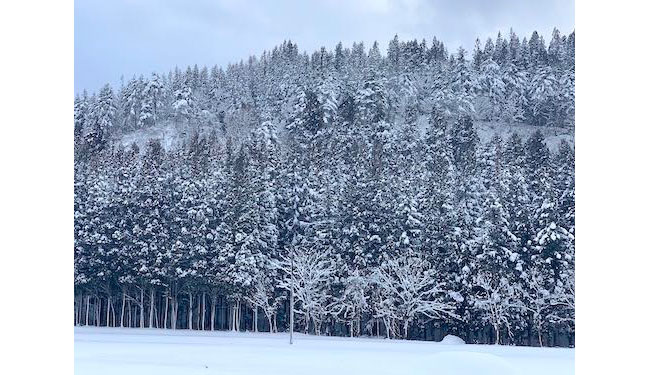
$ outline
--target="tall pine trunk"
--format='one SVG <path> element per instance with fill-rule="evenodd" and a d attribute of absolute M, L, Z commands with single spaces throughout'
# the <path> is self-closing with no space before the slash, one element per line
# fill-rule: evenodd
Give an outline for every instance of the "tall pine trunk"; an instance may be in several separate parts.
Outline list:
<path fill-rule="evenodd" d="M 188 318 L 188 327 L 191 331 L 193 328 L 193 324 L 192 320 L 193 314 L 192 316 L 193 304 L 193 297 L 191 291 L 189 294 L 189 299 Z"/>
<path fill-rule="evenodd" d="M 85 322 L 85 326 L 87 326 L 89 325 L 89 321 L 90 303 L 90 295 L 86 296 L 86 311 Z"/>
<path fill-rule="evenodd" d="M 201 308 L 201 312 L 200 317 L 201 315 L 201 321 L 200 328 L 201 330 L 205 330 L 205 313 L 206 309 L 205 305 L 206 301 L 205 296 L 205 292 L 202 293 Z"/>
<path fill-rule="evenodd" d="M 153 286 L 150 290 L 150 302 L 149 321 L 149 328 L 153 328 L 154 312 L 154 291 Z"/>
<path fill-rule="evenodd" d="M 123 290 L 123 295 L 122 302 L 120 320 L 120 327 L 124 327 L 124 319 L 126 300 L 126 294 Z"/>
<path fill-rule="evenodd" d="M 176 295 L 174 295 L 172 302 L 173 319 L 174 319 L 173 325 L 173 329 L 177 329 L 178 325 L 178 315 L 179 305 L 178 296 Z"/>
<path fill-rule="evenodd" d="M 80 306 L 79 301 L 80 300 L 79 296 L 76 296 L 75 298 L 75 302 L 74 321 L 74 325 L 78 327 L 79 317 Z"/>
<path fill-rule="evenodd" d="M 95 299 L 96 302 L 94 311 L 95 325 L 96 326 L 100 326 L 101 303 L 101 298 L 100 300 L 99 296 L 96 296 Z"/>
<path fill-rule="evenodd" d="M 164 329 L 167 329 L 168 314 L 169 300 L 169 296 L 165 296 L 165 303 L 164 320 Z"/>
<path fill-rule="evenodd" d="M 211 311 L 211 320 L 210 318 L 211 324 L 211 331 L 214 331 L 215 321 L 216 303 L 216 296 L 213 296 L 212 298 Z"/>
<path fill-rule="evenodd" d="M 141 288 L 140 299 L 140 306 L 139 304 L 140 310 L 140 317 L 139 315 L 140 328 L 144 328 L 145 327 L 144 320 L 145 313 L 144 310 L 145 305 L 144 302 L 144 290 L 145 289 Z"/>
<path fill-rule="evenodd" d="M 127 325 L 130 329 L 132 326 L 131 321 L 132 313 L 131 304 L 130 300 L 131 299 L 127 300 L 128 308 L 127 306 L 128 314 L 127 321 Z"/>
<path fill-rule="evenodd" d="M 113 301 L 112 300 L 111 307 L 111 314 L 113 323 L 113 327 L 116 327 L 117 322 L 116 317 L 115 305 Z"/>
<path fill-rule="evenodd" d="M 236 306 L 234 303 L 232 307 L 231 322 L 231 330 L 234 331 L 236 330 L 235 325 L 236 327 Z"/>
<path fill-rule="evenodd" d="M 111 300 L 110 294 L 107 298 L 106 311 L 106 327 L 109 327 L 109 323 L 110 319 L 109 316 L 110 312 Z"/>

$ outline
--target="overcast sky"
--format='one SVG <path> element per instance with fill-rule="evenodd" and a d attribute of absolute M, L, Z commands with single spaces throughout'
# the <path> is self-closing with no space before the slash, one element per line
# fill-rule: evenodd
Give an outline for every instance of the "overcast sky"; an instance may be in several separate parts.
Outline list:
<path fill-rule="evenodd" d="M 312 0 L 83 0 L 75 0 L 74 36 L 75 92 L 84 90 L 95 91 L 107 82 L 118 86 L 122 75 L 127 79 L 135 75 L 166 72 L 176 66 L 183 68 L 194 64 L 211 66 L 217 64 L 224 66 L 269 49 L 287 39 L 297 42 L 301 51 L 306 50 L 310 53 L 322 46 L 332 49 L 341 40 L 345 46 L 351 46 L 353 41 L 364 41 L 368 47 L 376 40 L 384 52 L 389 40 L 397 33 L 401 41 L 416 38 L 431 40 L 433 36 L 444 42 L 452 53 L 460 45 L 471 51 L 477 36 L 483 41 L 489 36 L 495 36 L 500 29 L 506 35 L 511 26 L 520 37 L 527 36 L 535 29 L 542 34 L 547 42 L 554 26 L 566 35 L 574 30 L 574 2 L 569 0 Z"/>

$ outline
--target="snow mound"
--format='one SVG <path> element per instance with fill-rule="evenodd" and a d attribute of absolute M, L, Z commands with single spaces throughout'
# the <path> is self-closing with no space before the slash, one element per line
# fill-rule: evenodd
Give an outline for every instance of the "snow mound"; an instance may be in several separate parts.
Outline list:
<path fill-rule="evenodd" d="M 457 336 L 453 335 L 447 335 L 442 339 L 441 344 L 452 345 L 461 345 L 465 344 L 465 341 L 461 338 Z"/>
<path fill-rule="evenodd" d="M 473 375 L 477 374 L 484 375 L 521 375 L 516 369 L 505 360 L 492 354 L 460 351 L 439 352 L 431 358 L 432 368 L 436 370 L 432 374 L 439 375 Z"/>

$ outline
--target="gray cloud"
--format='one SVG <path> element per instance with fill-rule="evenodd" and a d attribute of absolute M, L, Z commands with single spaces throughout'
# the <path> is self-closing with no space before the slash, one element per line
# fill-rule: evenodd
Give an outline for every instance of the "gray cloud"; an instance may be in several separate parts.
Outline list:
<path fill-rule="evenodd" d="M 75 91 L 96 90 L 105 83 L 119 84 L 119 77 L 170 71 L 174 66 L 228 64 L 269 49 L 287 39 L 297 42 L 300 48 L 310 52 L 322 46 L 333 48 L 339 40 L 348 46 L 354 41 L 363 41 L 368 45 L 377 40 L 383 49 L 396 33 L 403 40 L 416 38 L 429 40 L 434 36 L 446 43 L 451 51 L 461 45 L 471 51 L 475 38 L 493 36 L 500 30 L 507 33 L 511 26 L 521 37 L 537 30 L 548 39 L 554 26 L 565 34 L 574 30 L 574 2 L 563 0 L 493 0 L 489 1 L 473 0 L 333 0 L 311 1 L 289 0 L 268 1 L 240 0 L 109 0 L 75 0 Z"/>

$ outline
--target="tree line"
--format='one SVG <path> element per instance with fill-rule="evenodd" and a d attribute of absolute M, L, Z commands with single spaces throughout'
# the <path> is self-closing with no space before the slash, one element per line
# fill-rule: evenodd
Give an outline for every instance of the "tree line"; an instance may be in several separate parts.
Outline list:
<path fill-rule="evenodd" d="M 414 98 L 422 111 L 428 111 L 434 104 L 450 115 L 469 114 L 476 120 L 571 128 L 574 122 L 575 34 L 563 35 L 555 28 L 547 46 L 542 36 L 535 32 L 528 38 L 520 39 L 512 29 L 508 37 L 503 37 L 500 32 L 495 39 L 488 38 L 483 45 L 478 39 L 471 57 L 461 46 L 454 54 L 449 54 L 445 45 L 434 37 L 430 43 L 425 40 L 400 41 L 397 36 L 389 42 L 386 56 L 382 56 L 377 41 L 367 50 L 363 43 L 354 43 L 351 48 L 344 48 L 340 42 L 333 51 L 322 48 L 311 55 L 300 53 L 296 44 L 288 41 L 258 57 L 252 56 L 245 62 L 230 64 L 226 68 L 189 66 L 184 71 L 178 68 L 166 74 L 152 73 L 150 77 L 135 77 L 123 82 L 116 91 L 108 83 L 99 92 L 90 94 L 85 91 L 75 97 L 75 135 L 83 138 L 88 147 L 96 147 L 117 134 L 169 123 L 190 128 L 200 127 L 219 128 L 235 137 L 244 136 L 264 121 L 287 122 L 301 97 L 314 95 L 328 120 L 338 116 L 349 116 L 353 104 L 360 96 L 379 95 L 389 110 L 387 114 L 390 120 L 405 110 L 407 100 Z"/>
<path fill-rule="evenodd" d="M 514 133 L 505 139 L 496 136 L 486 143 L 479 142 L 475 121 L 486 121 L 475 106 L 477 96 L 461 98 L 467 91 L 445 85 L 446 95 L 432 95 L 419 84 L 395 94 L 391 87 L 408 87 L 407 78 L 413 76 L 407 47 L 417 44 L 394 42 L 386 58 L 363 54 L 363 63 L 353 62 L 353 51 L 317 54 L 323 65 L 314 64 L 315 57 L 303 59 L 289 42 L 273 51 L 310 64 L 254 60 L 247 65 L 231 66 L 226 77 L 248 71 L 216 98 L 192 94 L 216 90 L 191 90 L 186 104 L 204 101 L 210 108 L 225 108 L 213 123 L 209 119 L 215 110 L 180 118 L 164 115 L 166 105 L 154 104 L 156 114 L 139 124 L 106 89 L 89 102 L 78 98 L 75 103 L 75 198 L 74 202 L 75 324 L 135 327 L 285 331 L 288 327 L 288 290 L 294 290 L 297 317 L 295 329 L 318 334 L 439 340 L 449 332 L 470 342 L 527 345 L 573 345 L 574 319 L 574 157 L 572 145 L 564 141 L 551 152 L 540 129 L 526 138 Z M 178 147 L 164 148 L 159 139 L 149 139 L 144 146 L 121 144 L 119 134 L 149 121 L 170 122 L 186 128 L 190 134 Z M 506 53 L 516 38 L 511 35 L 510 43 L 498 38 L 499 49 L 486 44 L 478 63 L 507 61 L 533 69 L 537 61 L 511 54 L 530 49 L 530 43 Z M 279 72 L 299 67 L 312 71 L 341 69 L 349 83 L 358 78 L 359 87 L 346 93 L 325 74 L 291 92 L 293 83 L 306 77 Z M 418 69 L 429 72 L 456 66 L 461 57 L 449 57 L 437 40 L 417 62 Z M 558 37 L 561 48 L 539 48 L 534 55 L 547 67 L 566 65 L 573 37 Z M 254 90 L 266 81 L 261 70 L 275 77 L 276 96 Z M 192 69 L 180 80 L 191 87 Z M 246 89 L 226 94 L 246 81 Z M 553 98 L 554 111 L 563 104 Z M 466 108 L 449 103 L 470 103 Z M 461 64 L 472 72 L 472 63 Z"/>

